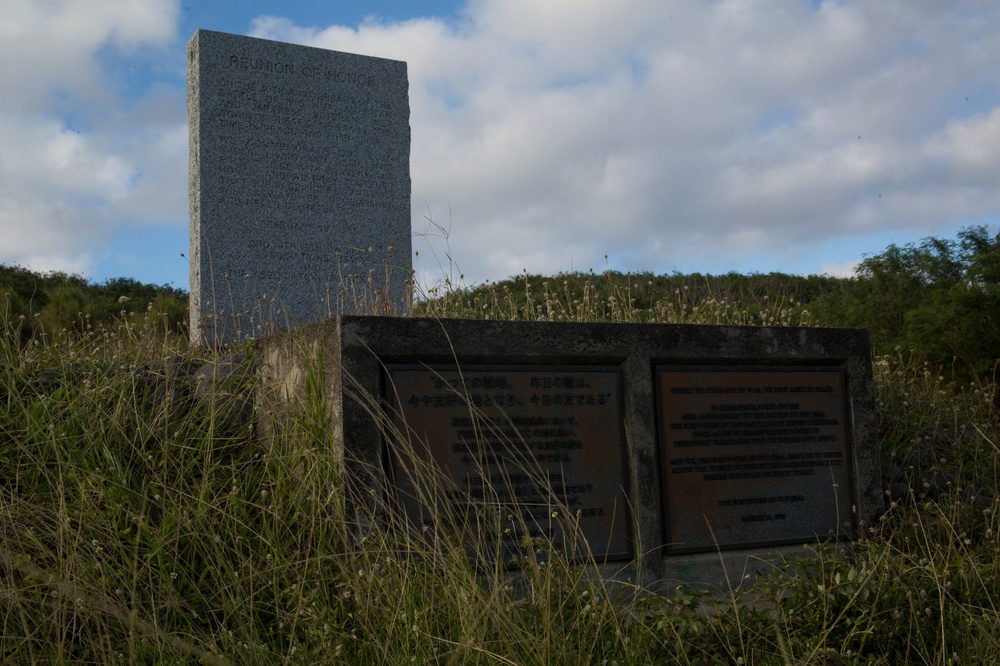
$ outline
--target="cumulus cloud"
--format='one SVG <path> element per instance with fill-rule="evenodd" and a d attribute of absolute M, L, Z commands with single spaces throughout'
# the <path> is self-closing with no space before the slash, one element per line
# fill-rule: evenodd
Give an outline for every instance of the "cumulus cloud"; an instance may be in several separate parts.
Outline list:
<path fill-rule="evenodd" d="M 37 2 L 33 0 L 5 0 L 0 28 L 0 61 L 19 65 L 0 69 L 0 89 L 5 90 L 0 107 L 0 233 L 0 262 L 24 265 L 39 270 L 57 270 L 85 273 L 93 267 L 93 252 L 123 221 L 115 215 L 116 209 L 127 210 L 132 193 L 147 186 L 146 177 L 159 160 L 125 125 L 123 110 L 135 103 L 116 94 L 117 81 L 108 74 L 107 55 L 136 57 L 140 48 L 164 46 L 175 38 L 177 7 L 175 0 L 106 0 Z M 146 128 L 155 134 L 169 129 Z"/>
<path fill-rule="evenodd" d="M 411 82 L 413 199 L 418 232 L 421 213 L 451 220 L 450 252 L 473 280 L 520 272 L 603 268 L 606 253 L 610 267 L 637 270 L 697 269 L 721 272 L 744 267 L 746 256 L 766 257 L 773 270 L 795 270 L 812 252 L 811 271 L 841 272 L 858 257 L 839 258 L 836 266 L 820 254 L 829 240 L 890 230 L 917 235 L 997 213 L 1000 162 L 994 149 L 1000 129 L 1000 45 L 996 36 L 1000 9 L 995 3 L 823 2 L 780 0 L 685 2 L 473 0 L 457 22 L 424 19 L 400 23 L 369 22 L 357 27 L 305 28 L 284 19 L 261 18 L 253 29 L 260 36 L 408 61 Z"/>
<path fill-rule="evenodd" d="M 833 277 L 851 277 L 855 275 L 856 268 L 860 264 L 861 260 L 859 259 L 839 264 L 835 264 L 825 263 L 820 266 L 817 272 L 820 275 L 825 275 Z"/>
<path fill-rule="evenodd" d="M 1000 66 L 1000 3 L 983 0 L 944 3 L 907 0 L 621 0 L 469 0 L 455 16 L 395 21 L 371 18 L 356 26 L 304 24 L 286 16 L 259 16 L 249 27 L 255 36 L 408 61 L 410 83 L 414 228 L 421 267 L 430 281 L 442 271 L 428 255 L 449 256 L 472 282 L 520 273 L 611 268 L 629 270 L 838 272 L 880 247 L 850 248 L 850 238 L 914 240 L 928 234 L 950 234 L 971 221 L 996 220 L 1000 205 Z M 0 57 L 26 66 L 0 70 L 0 117 L 0 231 L 0 261 L 37 262 L 38 266 L 85 265 L 123 225 L 186 224 L 186 139 L 181 58 L 162 86 L 127 95 L 121 91 L 124 62 L 146 63 L 151 49 L 178 49 L 176 0 L 93 0 L 89 2 L 6 0 L 0 32 Z"/>

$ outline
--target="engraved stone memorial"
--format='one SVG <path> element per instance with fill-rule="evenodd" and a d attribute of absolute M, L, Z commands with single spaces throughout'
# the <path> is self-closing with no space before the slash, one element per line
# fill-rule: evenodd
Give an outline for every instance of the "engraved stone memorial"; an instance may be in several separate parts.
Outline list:
<path fill-rule="evenodd" d="M 587 324 L 343 316 L 260 341 L 257 356 L 263 381 L 259 409 L 277 422 L 311 392 L 322 391 L 342 465 L 347 511 L 361 525 L 434 535 L 443 526 L 428 519 L 435 513 L 456 519 L 463 545 L 476 540 L 515 565 L 525 543 L 540 537 L 571 558 L 590 552 L 603 576 L 666 590 L 678 584 L 735 586 L 769 567 L 768 561 L 800 553 L 803 544 L 846 543 L 865 536 L 883 510 L 869 339 L 863 330 L 647 324 Z M 417 469 L 436 470 L 437 482 L 422 486 Z M 264 418 L 262 434 L 275 428 Z"/>
<path fill-rule="evenodd" d="M 405 62 L 337 52 L 199 29 L 188 43 L 188 79 L 190 215 L 191 335 L 194 344 L 225 344 L 322 319 L 337 313 L 397 313 L 407 310 L 406 282 L 411 276 L 409 145 L 410 141 L 407 70 Z"/>

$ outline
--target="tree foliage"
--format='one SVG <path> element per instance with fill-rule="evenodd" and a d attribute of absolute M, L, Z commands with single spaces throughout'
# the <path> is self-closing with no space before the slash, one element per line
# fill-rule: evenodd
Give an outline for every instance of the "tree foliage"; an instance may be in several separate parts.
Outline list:
<path fill-rule="evenodd" d="M 186 326 L 187 310 L 187 294 L 182 290 L 165 285 L 161 286 L 145 284 L 130 278 L 116 278 L 97 284 L 90 284 L 84 277 L 58 272 L 40 274 L 18 266 L 11 267 L 0 265 L 0 318 L 5 317 L 18 321 L 22 339 L 27 340 L 39 335 L 57 336 L 67 332 L 76 333 L 105 326 L 114 318 L 152 313 L 159 317 L 169 329 L 179 331 Z"/>
<path fill-rule="evenodd" d="M 918 244 L 891 245 L 883 252 L 865 257 L 842 293 L 825 297 L 821 307 L 834 324 L 869 328 L 877 353 L 889 353 L 897 346 L 936 366 L 949 369 L 958 377 L 992 378 L 1000 358 L 1000 232 L 991 232 L 985 225 L 963 229 L 954 240 L 929 237 Z"/>
<path fill-rule="evenodd" d="M 656 319 L 665 305 L 683 313 L 711 302 L 719 311 L 808 312 L 816 325 L 868 328 L 876 354 L 889 354 L 897 347 L 961 379 L 995 380 L 1000 360 L 1000 231 L 977 225 L 961 230 L 954 239 L 929 237 L 917 244 L 891 245 L 882 252 L 865 256 L 852 278 L 774 273 L 745 275 L 732 272 L 725 275 L 594 272 L 546 276 L 527 274 L 473 287 L 450 286 L 443 294 L 434 289 L 417 307 L 415 315 L 435 315 L 442 303 L 473 304 L 498 303 L 522 316 L 545 317 L 547 303 L 557 303 L 564 313 L 583 316 L 588 321 L 643 321 Z M 81 277 L 59 273 L 37 274 L 22 268 L 0 266 L 0 316 L 23 317 L 20 331 L 23 337 L 101 327 L 117 316 L 147 313 L 176 331 L 185 328 L 187 316 L 187 293 L 168 286 L 147 285 L 126 277 L 91 285 Z"/>

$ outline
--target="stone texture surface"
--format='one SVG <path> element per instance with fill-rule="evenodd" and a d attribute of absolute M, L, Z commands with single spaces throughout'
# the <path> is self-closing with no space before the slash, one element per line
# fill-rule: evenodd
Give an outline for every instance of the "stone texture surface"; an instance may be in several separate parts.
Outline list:
<path fill-rule="evenodd" d="M 188 44 L 191 336 L 195 344 L 226 344 L 325 318 L 334 313 L 393 314 L 407 310 L 406 282 L 411 276 L 408 79 L 406 63 L 215 32 L 198 30 Z"/>
<path fill-rule="evenodd" d="M 387 419 L 377 417 L 390 390 L 385 365 L 396 363 L 436 365 L 590 366 L 619 367 L 622 374 L 622 408 L 625 443 L 627 496 L 630 504 L 632 551 L 644 557 L 605 565 L 604 576 L 664 588 L 679 584 L 740 585 L 743 576 L 767 569 L 762 560 L 777 554 L 795 555 L 803 546 L 786 545 L 697 553 L 668 554 L 665 543 L 664 482 L 657 418 L 655 369 L 664 365 L 836 366 L 842 369 L 845 392 L 844 416 L 849 428 L 848 454 L 851 477 L 848 537 L 861 539 L 883 510 L 884 490 L 881 479 L 868 332 L 854 329 L 770 328 L 674 325 L 589 324 L 455 320 L 344 316 L 260 341 L 256 357 L 261 378 L 258 405 L 265 435 L 273 416 L 302 404 L 307 386 L 323 385 L 327 412 L 334 426 L 334 445 L 343 457 L 343 474 L 352 514 L 378 517 L 371 507 L 391 505 L 392 486 L 386 475 L 393 438 L 384 436 Z M 322 381 L 305 381 L 310 374 Z"/>

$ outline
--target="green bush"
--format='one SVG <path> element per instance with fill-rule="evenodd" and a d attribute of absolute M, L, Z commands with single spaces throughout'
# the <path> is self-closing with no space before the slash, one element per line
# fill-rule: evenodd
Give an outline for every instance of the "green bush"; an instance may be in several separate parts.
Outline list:
<path fill-rule="evenodd" d="M 81 287 L 73 285 L 61 285 L 47 291 L 47 303 L 39 313 L 38 322 L 44 333 L 54 338 L 60 338 L 72 333 L 80 334 L 86 332 L 91 325 L 92 305 L 89 294 Z"/>
<path fill-rule="evenodd" d="M 858 267 L 856 278 L 848 282 L 843 291 L 822 297 L 816 308 L 833 323 L 870 329 L 877 354 L 889 354 L 898 345 L 959 379 L 993 380 L 1000 357 L 1000 232 L 993 233 L 981 226 L 963 229 L 954 240 L 929 237 L 918 245 L 891 246 L 881 253 L 867 257 Z"/>

